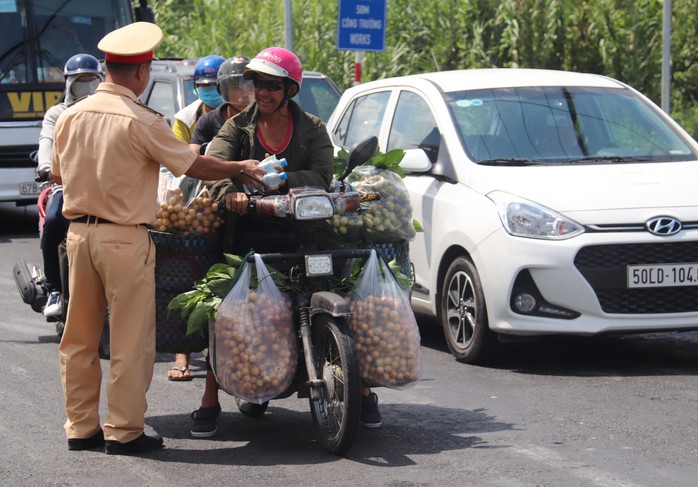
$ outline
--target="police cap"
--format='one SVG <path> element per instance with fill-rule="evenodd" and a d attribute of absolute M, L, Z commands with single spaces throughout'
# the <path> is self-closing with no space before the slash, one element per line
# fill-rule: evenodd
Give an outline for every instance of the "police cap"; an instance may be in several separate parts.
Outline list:
<path fill-rule="evenodd" d="M 105 35 L 99 43 L 98 48 L 105 53 L 105 57 L 106 61 L 124 64 L 134 64 L 146 62 L 154 58 L 154 49 L 161 43 L 163 36 L 163 32 L 157 25 L 147 22 L 136 22 L 115 30 Z"/>

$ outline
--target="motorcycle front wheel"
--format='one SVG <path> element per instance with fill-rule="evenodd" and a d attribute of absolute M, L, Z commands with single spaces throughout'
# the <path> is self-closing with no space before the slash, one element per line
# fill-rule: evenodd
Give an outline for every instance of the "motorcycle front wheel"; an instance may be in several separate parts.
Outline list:
<path fill-rule="evenodd" d="M 317 428 L 320 440 L 326 450 L 339 455 L 346 453 L 353 444 L 359 424 L 360 413 L 361 387 L 360 370 L 354 340 L 348 329 L 347 324 L 328 315 L 315 316 L 313 327 L 313 341 L 314 363 L 318 378 L 323 380 L 319 400 L 310 399 L 312 417 Z"/>

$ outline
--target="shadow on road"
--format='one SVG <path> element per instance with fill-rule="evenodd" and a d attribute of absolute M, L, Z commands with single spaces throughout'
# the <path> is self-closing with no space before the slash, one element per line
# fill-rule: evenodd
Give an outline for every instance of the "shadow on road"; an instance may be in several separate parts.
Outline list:
<path fill-rule="evenodd" d="M 38 213 L 36 205 L 32 205 L 23 207 L 18 207 L 13 203 L 0 203 L 0 220 L 4 223 L 0 229 L 0 242 L 6 242 L 13 238 L 22 238 L 38 236 Z"/>
<path fill-rule="evenodd" d="M 513 344 L 503 345 L 498 362 L 489 366 L 525 374 L 565 376 L 646 376 L 677 375 L 698 375 L 698 332 L 669 332 L 663 333 L 600 336 L 596 337 L 546 337 L 536 342 Z"/>
<path fill-rule="evenodd" d="M 374 466 L 397 467 L 416 464 L 410 457 L 414 455 L 438 454 L 444 451 L 459 450 L 470 448 L 505 448 L 501 445 L 490 446 L 477 435 L 481 433 L 514 429 L 513 425 L 496 421 L 482 410 L 471 411 L 416 404 L 387 404 L 381 409 L 384 419 L 384 427 L 374 430 L 361 428 L 353 447 L 345 457 L 349 460 Z M 327 453 L 315 438 L 310 412 L 291 411 L 271 406 L 261 420 L 250 419 L 237 412 L 223 412 L 216 437 L 206 440 L 195 440 L 203 449 L 166 449 L 153 455 L 152 459 L 170 462 L 218 465 L 240 465 L 263 466 L 331 463 L 341 458 Z M 157 432 L 167 438 L 189 438 L 189 418 L 184 415 L 151 417 L 146 420 Z"/>
<path fill-rule="evenodd" d="M 571 336 L 548 336 L 517 342 L 500 344 L 496 357 L 481 366 L 497 369 L 509 370 L 523 374 L 565 376 L 633 376 L 688 375 L 698 375 L 698 331 L 637 334 L 604 335 L 593 337 Z M 433 318 L 417 315 L 423 347 L 450 354 L 441 328 Z M 453 367 L 469 367 L 473 366 L 459 363 L 453 359 Z"/>

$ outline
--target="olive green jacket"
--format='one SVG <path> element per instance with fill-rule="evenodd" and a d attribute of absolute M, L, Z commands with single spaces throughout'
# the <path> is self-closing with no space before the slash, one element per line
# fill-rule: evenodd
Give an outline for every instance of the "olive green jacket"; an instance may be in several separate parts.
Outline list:
<path fill-rule="evenodd" d="M 287 187 L 318 186 L 328 190 L 333 176 L 333 167 L 334 149 L 324 123 L 316 116 L 306 113 L 294 101 L 289 101 L 288 106 L 293 119 L 293 134 L 290 142 L 292 155 L 285 170 L 288 174 Z M 247 160 L 255 153 L 255 131 L 258 114 L 257 104 L 253 103 L 242 112 L 227 120 L 207 149 L 207 155 L 224 160 Z M 212 196 L 217 201 L 222 201 L 226 193 L 238 191 L 231 179 L 210 183 Z"/>

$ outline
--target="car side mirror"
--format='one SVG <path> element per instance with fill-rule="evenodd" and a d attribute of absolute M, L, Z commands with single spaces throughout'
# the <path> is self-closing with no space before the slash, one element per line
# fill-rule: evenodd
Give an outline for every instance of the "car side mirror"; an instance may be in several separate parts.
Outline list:
<path fill-rule="evenodd" d="M 421 173 L 429 171 L 432 167 L 432 163 L 427 154 L 423 149 L 406 149 L 402 160 L 399 165 L 405 173 Z"/>

